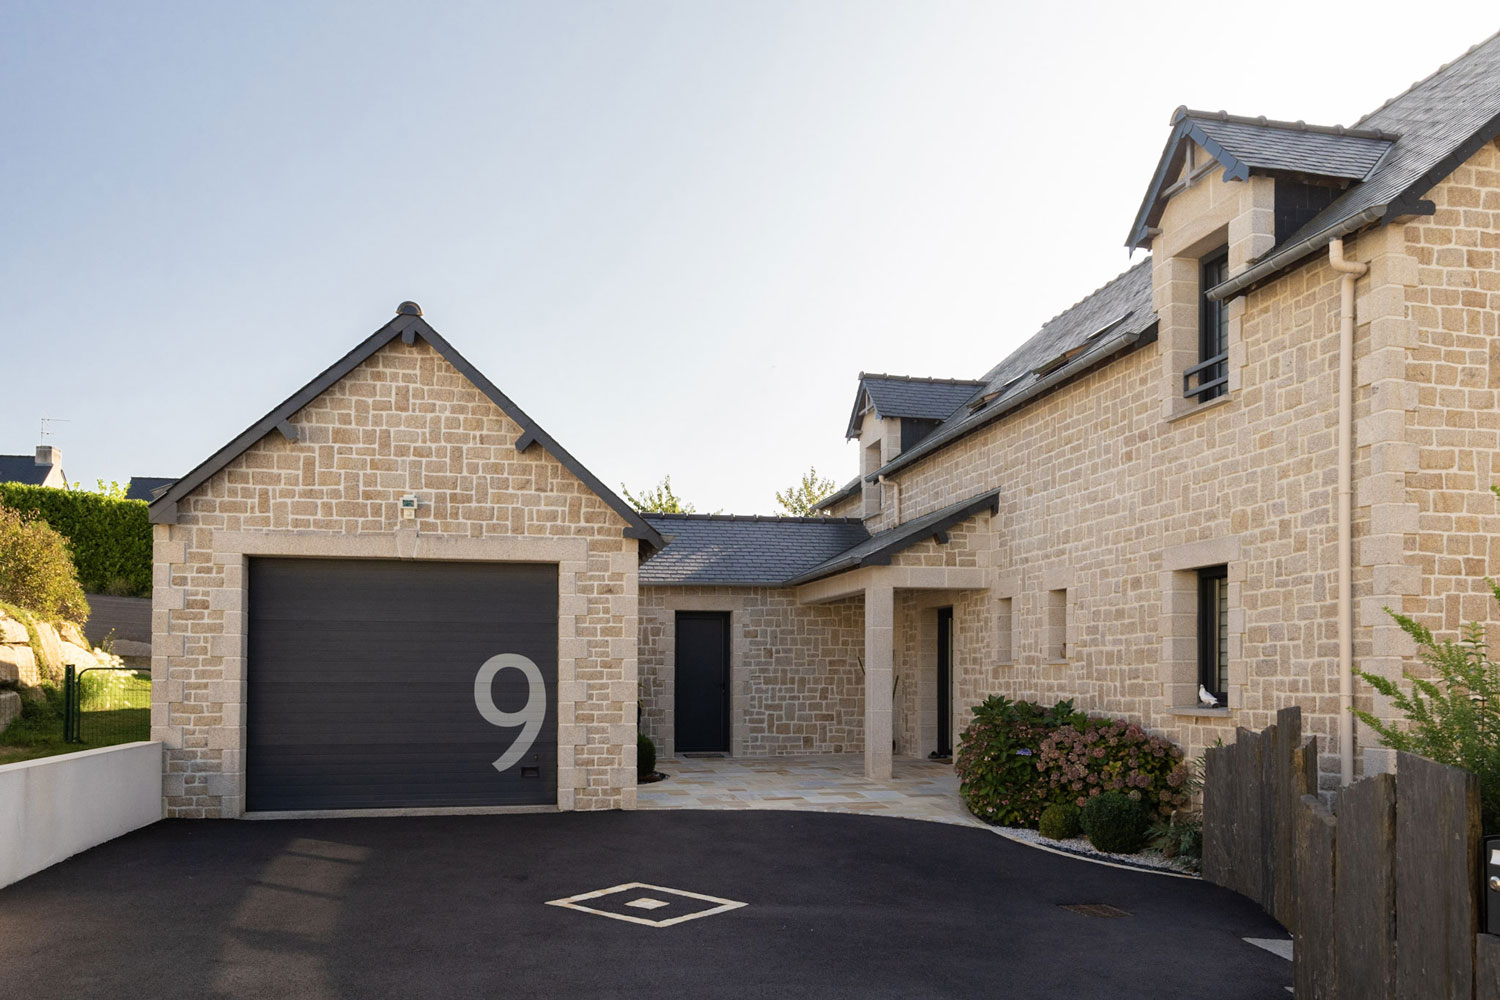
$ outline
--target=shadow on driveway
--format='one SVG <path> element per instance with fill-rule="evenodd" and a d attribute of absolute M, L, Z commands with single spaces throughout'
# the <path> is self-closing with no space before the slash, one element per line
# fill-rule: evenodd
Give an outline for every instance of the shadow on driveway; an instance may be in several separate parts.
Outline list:
<path fill-rule="evenodd" d="M 1249 900 L 1203 883 L 1107 868 L 1028 849 L 981 830 L 896 819 L 786 812 L 613 812 L 475 817 L 277 821 L 166 821 L 123 837 L 0 891 L 0 964 L 8 996 L 128 998 L 209 997 L 266 1000 L 399 997 L 570 998 L 1006 998 L 1256 1000 L 1287 997 L 1290 964 L 1240 940 L 1285 935 Z M 545 903 L 633 881 L 749 904 L 663 928 L 627 922 Z M 715 905 L 639 888 L 589 902 L 598 908 L 651 921 Z M 1127 916 L 1085 916 L 1062 906 L 1107 903 Z"/>

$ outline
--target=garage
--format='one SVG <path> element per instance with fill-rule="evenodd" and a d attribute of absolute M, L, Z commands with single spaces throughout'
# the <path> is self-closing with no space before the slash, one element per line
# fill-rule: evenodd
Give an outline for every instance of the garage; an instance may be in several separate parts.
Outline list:
<path fill-rule="evenodd" d="M 250 558 L 247 582 L 246 810 L 250 812 L 554 804 L 557 800 L 558 570 L 554 564 L 438 562 L 367 559 Z"/>

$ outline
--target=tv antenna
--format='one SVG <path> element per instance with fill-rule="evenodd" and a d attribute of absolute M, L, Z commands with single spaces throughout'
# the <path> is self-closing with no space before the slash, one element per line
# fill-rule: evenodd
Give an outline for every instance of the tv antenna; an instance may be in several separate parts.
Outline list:
<path fill-rule="evenodd" d="M 48 438 L 55 435 L 54 431 L 49 430 L 49 425 L 61 422 L 71 422 L 69 418 L 54 418 L 42 417 L 40 421 L 39 444 L 45 444 Z"/>

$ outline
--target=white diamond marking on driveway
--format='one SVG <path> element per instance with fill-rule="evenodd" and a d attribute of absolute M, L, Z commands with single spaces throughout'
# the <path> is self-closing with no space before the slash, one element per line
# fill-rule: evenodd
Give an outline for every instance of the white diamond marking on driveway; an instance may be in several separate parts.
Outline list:
<path fill-rule="evenodd" d="M 546 901 L 546 905 L 552 905 L 651 927 L 663 928 L 699 918 L 716 915 L 744 907 L 749 904 L 703 894 L 637 882 L 632 882 L 556 900 Z M 590 901 L 632 890 L 646 890 L 666 896 L 717 904 L 710 908 L 677 916 L 668 916 L 658 919 L 613 912 L 588 905 Z M 648 896 L 642 896 L 624 905 L 641 909 L 652 910 L 671 906 L 670 902 Z"/>
<path fill-rule="evenodd" d="M 653 910 L 670 904 L 664 901 L 654 899 L 647 897 L 643 897 L 624 904 L 628 906 L 648 910 Z"/>

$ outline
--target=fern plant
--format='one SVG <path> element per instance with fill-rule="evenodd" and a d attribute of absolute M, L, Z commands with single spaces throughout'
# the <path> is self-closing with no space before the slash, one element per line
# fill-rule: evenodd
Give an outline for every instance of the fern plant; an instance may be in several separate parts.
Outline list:
<path fill-rule="evenodd" d="M 1382 745 L 1474 772 L 1479 777 L 1483 826 L 1486 831 L 1500 830 L 1500 667 L 1489 658 L 1484 626 L 1474 621 L 1463 627 L 1460 640 L 1438 640 L 1427 626 L 1388 607 L 1384 609 L 1414 641 L 1433 676 L 1430 680 L 1402 671 L 1411 688 L 1406 692 L 1389 678 L 1361 671 L 1360 676 L 1395 705 L 1405 718 L 1405 725 L 1394 724 L 1357 709 L 1353 713 L 1376 733 Z M 1487 578 L 1492 595 L 1500 603 L 1500 585 Z"/>

